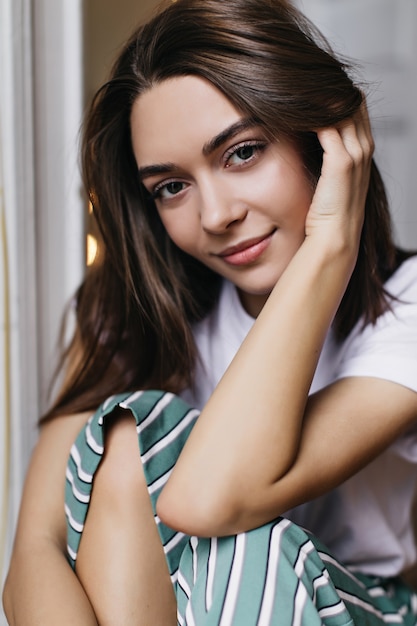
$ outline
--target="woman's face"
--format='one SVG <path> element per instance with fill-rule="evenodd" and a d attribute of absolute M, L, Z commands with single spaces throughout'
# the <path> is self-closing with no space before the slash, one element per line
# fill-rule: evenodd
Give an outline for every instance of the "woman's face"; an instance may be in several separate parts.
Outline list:
<path fill-rule="evenodd" d="M 293 143 L 285 139 L 276 142 L 268 139 L 260 126 L 237 110 L 224 95 L 206 80 L 192 76 L 164 80 L 139 97 L 133 107 L 131 121 L 133 147 L 141 179 L 154 198 L 157 210 L 169 235 L 178 247 L 236 285 L 245 308 L 253 317 L 258 314 L 267 297 L 305 237 L 305 220 L 313 194 L 301 157 Z"/>

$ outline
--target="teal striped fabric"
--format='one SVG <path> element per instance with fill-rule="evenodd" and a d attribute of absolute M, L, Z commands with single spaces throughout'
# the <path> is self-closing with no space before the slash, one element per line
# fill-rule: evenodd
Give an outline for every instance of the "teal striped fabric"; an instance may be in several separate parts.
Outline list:
<path fill-rule="evenodd" d="M 378 578 L 354 574 L 337 562 L 315 538 L 285 518 L 280 518 L 259 528 L 235 536 L 219 538 L 191 538 L 184 551 L 180 564 L 177 589 L 178 623 L 182 626 L 323 626 L 371 626 L 394 625 L 414 626 L 417 622 L 417 597 L 400 579 L 382 580 Z"/>
<path fill-rule="evenodd" d="M 316 538 L 286 519 L 280 518 L 250 532 L 223 538 L 191 538 L 164 525 L 156 514 L 156 501 L 169 476 L 198 416 L 198 412 L 172 394 L 158 391 L 145 391 L 111 397 L 94 414 L 80 433 L 71 450 L 66 477 L 66 511 L 69 561 L 74 569 L 90 500 L 94 477 L 104 451 L 104 425 L 116 409 L 130 410 L 136 421 L 139 448 L 155 519 L 177 597 L 179 626 L 321 626 L 378 626 L 399 624 L 413 626 L 417 625 L 417 596 L 398 579 L 386 580 L 354 574 L 335 560 Z"/>
<path fill-rule="evenodd" d="M 156 502 L 160 492 L 166 482 L 199 413 L 192 409 L 179 398 L 170 393 L 155 391 L 148 391 L 114 396 L 108 399 L 89 420 L 72 447 L 66 473 L 66 491 L 67 547 L 70 564 L 75 568 L 78 549 L 90 500 L 94 476 L 104 452 L 104 424 L 116 408 L 130 410 L 136 421 L 141 458 L 156 522 L 165 553 L 172 581 L 176 583 L 179 560 L 188 538 L 182 533 L 175 532 L 161 522 L 156 514 Z"/>

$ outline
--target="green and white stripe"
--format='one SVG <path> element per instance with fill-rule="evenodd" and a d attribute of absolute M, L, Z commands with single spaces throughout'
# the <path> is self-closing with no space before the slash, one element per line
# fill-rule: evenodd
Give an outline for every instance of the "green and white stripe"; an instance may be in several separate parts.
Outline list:
<path fill-rule="evenodd" d="M 378 626 L 399 624 L 414 626 L 417 622 L 417 597 L 399 579 L 385 580 L 352 573 L 333 559 L 316 539 L 287 519 L 281 518 L 249 532 L 230 537 L 201 539 L 191 538 L 183 553 L 177 587 L 178 623 L 183 626 L 346 626 L 356 624 L 360 626 Z"/>
<path fill-rule="evenodd" d="M 136 420 L 138 439 L 143 467 L 153 508 L 155 520 L 164 549 L 173 584 L 177 579 L 178 563 L 188 537 L 183 534 L 172 530 L 162 523 L 156 514 L 155 505 L 160 492 L 167 480 L 198 415 L 198 411 L 192 409 L 179 398 L 173 394 L 156 391 L 148 391 L 131 394 L 122 394 L 108 399 L 89 420 L 72 447 L 66 473 L 66 502 L 65 509 L 67 521 L 68 538 L 67 547 L 70 563 L 75 568 L 77 554 L 90 500 L 94 475 L 100 463 L 104 450 L 104 423 L 118 407 L 131 411 Z"/>
<path fill-rule="evenodd" d="M 172 470 L 198 416 L 198 412 L 172 394 L 158 391 L 145 391 L 115 396 L 108 399 L 89 420 L 72 447 L 67 469 L 66 494 L 66 511 L 68 535 L 68 554 L 71 565 L 75 568 L 78 549 L 89 505 L 94 477 L 104 451 L 104 425 L 116 408 L 130 410 L 136 421 L 139 448 L 155 519 L 177 597 L 179 626 L 185 626 L 370 626 L 417 625 L 417 597 L 399 579 L 385 580 L 353 573 L 334 559 L 315 537 L 286 519 L 280 518 L 249 532 L 222 538 L 190 538 L 165 526 L 156 514 L 156 501 Z"/>

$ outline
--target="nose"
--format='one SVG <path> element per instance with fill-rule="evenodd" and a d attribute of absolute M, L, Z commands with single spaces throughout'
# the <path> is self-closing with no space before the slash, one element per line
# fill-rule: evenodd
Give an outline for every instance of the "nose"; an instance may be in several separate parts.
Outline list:
<path fill-rule="evenodd" d="M 236 193 L 236 189 L 230 188 L 225 184 L 218 181 L 206 181 L 200 188 L 200 216 L 202 228 L 207 232 L 214 234 L 221 234 L 231 227 L 233 224 L 238 223 L 245 219 L 248 211 L 247 206 L 243 200 Z"/>

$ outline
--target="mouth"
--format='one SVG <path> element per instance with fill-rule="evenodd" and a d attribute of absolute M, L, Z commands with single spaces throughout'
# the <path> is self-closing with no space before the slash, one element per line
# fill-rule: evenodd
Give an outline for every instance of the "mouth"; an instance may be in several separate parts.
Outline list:
<path fill-rule="evenodd" d="M 246 240 L 233 246 L 227 248 L 217 255 L 218 256 L 227 263 L 231 265 L 246 265 L 252 263 L 258 259 L 268 247 L 276 230 L 275 228 L 270 234 Z"/>

